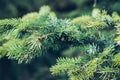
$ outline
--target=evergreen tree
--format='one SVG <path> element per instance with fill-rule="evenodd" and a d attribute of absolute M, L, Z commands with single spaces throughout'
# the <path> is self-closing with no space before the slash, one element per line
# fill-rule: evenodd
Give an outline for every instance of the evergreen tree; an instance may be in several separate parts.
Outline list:
<path fill-rule="evenodd" d="M 106 14 L 108 13 L 104 10 L 100 10 L 96 8 L 93 10 L 91 15 L 85 15 L 72 19 L 61 19 L 57 18 L 54 12 L 52 12 L 48 6 L 44 6 L 39 10 L 41 11 L 37 12 L 30 13 L 26 15 L 21 18 L 15 19 L 8 19 L 0 20 L 0 56 L 1 58 L 7 56 L 9 59 L 16 60 L 20 63 L 27 63 L 31 61 L 32 59 L 42 55 L 46 53 L 49 53 L 50 50 L 55 51 L 59 51 L 61 52 L 63 56 L 57 59 L 57 61 L 56 65 L 52 66 L 50 69 L 53 75 L 64 75 L 69 78 L 67 79 L 74 80 L 91 80 L 96 79 L 94 80 L 100 79 L 107 80 L 111 79 L 115 80 L 119 79 L 120 73 L 120 56 L 119 52 L 120 46 L 119 47 L 120 41 L 119 31 L 120 21 L 120 17 L 115 11 L 112 15 Z"/>

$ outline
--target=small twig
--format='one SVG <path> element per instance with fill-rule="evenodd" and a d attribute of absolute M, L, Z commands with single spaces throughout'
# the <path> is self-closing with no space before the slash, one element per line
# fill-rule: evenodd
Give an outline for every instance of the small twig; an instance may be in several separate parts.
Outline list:
<path fill-rule="evenodd" d="M 51 33 L 44 35 L 40 35 L 38 38 L 38 40 L 42 40 L 44 38 L 49 38 L 47 37 L 54 34 L 55 33 Z"/>
<path fill-rule="evenodd" d="M 93 8 L 94 6 L 95 8 L 97 4 L 97 0 L 94 0 Z"/>

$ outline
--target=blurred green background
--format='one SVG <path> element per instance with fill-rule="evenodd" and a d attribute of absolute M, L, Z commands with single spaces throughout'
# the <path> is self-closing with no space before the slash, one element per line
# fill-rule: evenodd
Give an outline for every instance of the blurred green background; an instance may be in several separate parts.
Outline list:
<path fill-rule="evenodd" d="M 70 17 L 68 18 L 78 16 L 84 13 L 87 14 L 85 13 L 89 13 L 89 11 L 91 11 L 93 7 L 94 0 L 0 0 L 0 17 L 1 19 L 6 18 L 20 17 L 29 12 L 38 11 L 40 7 L 44 5 L 48 5 L 51 6 L 52 10 L 56 12 L 59 18 L 60 17 Z M 109 12 L 116 11 L 120 12 L 120 7 L 119 9 L 120 1 L 120 0 L 97 0 L 97 7 L 99 7 L 99 8 L 108 10 Z"/>
<path fill-rule="evenodd" d="M 82 15 L 89 14 L 93 8 L 94 2 L 94 0 L 0 0 L 0 19 L 11 18 L 17 18 L 21 17 L 26 14 L 30 12 L 38 11 L 41 6 L 45 5 L 49 5 L 53 11 L 57 14 L 58 18 L 73 18 Z M 17 62 L 12 60 L 8 60 L 7 58 L 2 58 L 0 61 L 0 80 L 67 80 L 67 78 L 58 76 L 52 76 L 49 71 L 50 66 L 56 63 L 56 58 L 57 58 L 63 55 L 59 53 L 61 53 L 60 51 L 56 52 L 49 51 L 51 52 L 46 54 L 45 54 L 40 57 L 33 60 L 32 61 L 31 63 L 27 64 L 17 64 Z M 97 3 L 96 7 L 102 9 L 104 9 L 108 11 L 108 13 L 112 13 L 110 12 L 117 11 L 119 14 L 120 12 L 120 0 L 97 0 Z M 63 48 L 64 50 L 64 47 Z"/>

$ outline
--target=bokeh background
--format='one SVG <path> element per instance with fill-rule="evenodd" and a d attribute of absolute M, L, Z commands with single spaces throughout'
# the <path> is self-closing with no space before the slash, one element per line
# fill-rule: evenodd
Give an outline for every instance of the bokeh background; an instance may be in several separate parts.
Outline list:
<path fill-rule="evenodd" d="M 28 13 L 36 11 L 39 11 L 40 7 L 44 5 L 49 5 L 53 11 L 57 14 L 58 18 L 74 18 L 78 16 L 89 14 L 90 14 L 93 8 L 94 3 L 95 0 L 0 0 L 0 19 L 11 18 L 19 18 Z M 51 53 L 44 54 L 41 56 L 33 60 L 32 61 L 31 63 L 27 64 L 18 64 L 17 61 L 9 60 L 5 57 L 0 60 L 0 80 L 65 80 L 68 78 L 57 76 L 52 76 L 50 73 L 49 68 L 56 63 L 56 58 L 63 56 L 60 51 L 56 52 L 48 51 Z M 120 0 L 96 0 L 97 1 L 96 6 L 98 8 L 107 10 L 110 15 L 111 13 L 111 12 L 115 11 L 119 13 L 120 13 Z"/>

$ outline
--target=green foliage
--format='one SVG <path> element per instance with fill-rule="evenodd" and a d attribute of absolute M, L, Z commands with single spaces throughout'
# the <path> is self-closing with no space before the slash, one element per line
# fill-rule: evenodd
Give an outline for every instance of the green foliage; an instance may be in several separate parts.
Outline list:
<path fill-rule="evenodd" d="M 109 79 L 119 79 L 119 70 L 120 72 L 119 60 L 120 58 L 118 53 L 120 49 L 115 47 L 119 47 L 115 40 L 119 40 L 120 39 L 115 37 L 117 36 L 115 27 L 118 26 L 119 26 L 119 16 L 118 14 L 114 12 L 111 18 L 110 14 L 109 16 L 106 11 L 101 11 L 98 9 L 94 9 L 92 15 L 92 16 L 87 15 L 73 19 L 72 22 L 77 25 L 82 33 L 82 34 L 84 33 L 83 37 L 82 38 L 77 41 L 79 41 L 82 43 L 78 44 L 73 46 L 75 47 L 70 47 L 69 49 L 64 51 L 64 55 L 68 55 L 66 56 L 71 57 L 70 55 L 78 54 L 73 58 L 67 58 L 59 59 L 57 60 L 57 64 L 55 65 L 50 69 L 53 75 L 62 74 L 67 74 L 70 80 L 79 80 L 100 79 L 104 80 Z M 80 57 L 78 58 L 76 58 L 76 57 Z"/>
<path fill-rule="evenodd" d="M 115 55 L 113 59 L 114 66 L 119 66 L 120 64 L 120 54 L 119 53 Z"/>
<path fill-rule="evenodd" d="M 57 60 L 57 64 L 51 68 L 52 73 L 53 72 L 52 74 L 55 75 L 53 74 L 67 73 L 70 78 L 70 80 L 82 80 L 91 78 L 91 80 L 93 76 L 94 78 L 94 74 L 100 73 L 103 71 L 100 69 L 104 69 L 103 66 L 100 65 L 104 64 L 105 61 L 106 63 L 106 59 L 103 58 L 107 56 L 111 53 L 112 47 L 107 47 L 109 48 L 105 48 L 105 50 L 101 53 L 99 53 L 99 56 L 95 58 L 94 58 L 91 60 L 90 61 L 88 60 L 86 64 L 86 61 L 83 60 L 86 58 L 82 57 L 76 58 L 70 58 L 72 59 L 68 58 L 64 59 L 63 57 L 63 59 L 59 59 Z M 107 71 L 110 72 L 111 72 L 111 70 Z M 106 70 L 106 67 L 105 68 Z"/>
<path fill-rule="evenodd" d="M 93 11 L 91 15 L 86 15 L 70 20 L 72 19 L 58 19 L 55 14 L 55 13 L 50 10 L 49 6 L 43 6 L 38 13 L 36 12 L 30 13 L 18 19 L 10 19 L 0 20 L 0 55 L 1 58 L 6 56 L 10 59 L 17 60 L 19 64 L 23 62 L 27 63 L 31 61 L 33 59 L 41 55 L 41 54 L 50 53 L 56 51 L 63 53 L 64 58 L 58 58 L 57 60 L 57 64 L 51 67 L 50 70 L 51 71 L 53 75 L 66 75 L 68 76 L 70 80 L 86 80 L 93 79 L 91 80 L 102 79 L 104 80 L 109 79 L 119 79 L 120 73 L 119 75 L 120 67 L 120 60 L 119 56 L 120 56 L 118 53 L 120 52 L 119 47 L 120 49 L 119 42 L 120 38 L 119 37 L 119 27 L 120 21 L 119 16 L 117 13 L 113 13 L 112 16 L 108 15 L 106 11 L 104 10 L 100 10 L 96 8 Z M 117 31 L 118 29 L 118 35 L 117 33 L 116 35 Z"/>

